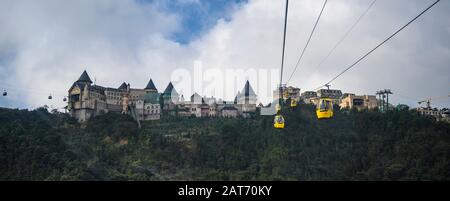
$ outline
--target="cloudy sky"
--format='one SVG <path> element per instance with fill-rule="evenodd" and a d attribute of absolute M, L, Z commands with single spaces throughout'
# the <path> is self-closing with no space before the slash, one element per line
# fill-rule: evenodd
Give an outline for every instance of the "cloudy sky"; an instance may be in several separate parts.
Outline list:
<path fill-rule="evenodd" d="M 261 94 L 261 100 L 266 103 L 270 98 L 264 93 L 274 88 L 279 76 L 275 71 L 280 68 L 284 7 L 284 1 L 272 0 L 88 0 L 0 0 L 0 90 L 8 90 L 8 96 L 0 98 L 0 107 L 34 108 L 45 104 L 55 107 L 64 107 L 63 99 L 72 83 L 86 70 L 97 85 L 117 87 L 126 80 L 134 88 L 143 88 L 151 77 L 161 92 L 171 79 L 186 97 L 191 93 L 185 85 L 201 80 L 207 90 L 203 91 L 203 95 L 211 96 L 222 90 L 234 92 L 222 94 L 223 98 L 230 99 L 243 87 L 245 80 L 232 78 L 227 71 L 244 72 L 255 90 Z M 447 96 L 450 92 L 450 1 L 444 0 L 344 75 L 332 83 L 332 88 L 359 94 L 374 94 L 378 89 L 390 88 L 394 93 L 391 100 L 395 103 L 405 103 L 415 107 L 418 100 L 428 97 Z M 325 83 L 418 14 L 435 0 L 378 0 L 354 29 L 329 58 L 322 65 L 318 65 L 336 43 L 365 10 L 373 0 L 329 0 L 300 66 L 289 84 L 299 87 L 304 91 L 313 89 Z M 319 0 L 291 0 L 288 18 L 285 77 L 289 77 L 324 2 Z M 433 106 L 450 107 L 450 97 L 434 101 Z M 194 76 L 195 63 L 201 63 L 203 77 Z M 211 82 L 219 83 L 221 89 L 211 89 Z M 181 78 L 177 73 L 191 74 L 190 79 Z M 46 99 L 49 94 L 55 97 L 51 100 Z M 227 80 L 235 80 L 231 86 Z"/>

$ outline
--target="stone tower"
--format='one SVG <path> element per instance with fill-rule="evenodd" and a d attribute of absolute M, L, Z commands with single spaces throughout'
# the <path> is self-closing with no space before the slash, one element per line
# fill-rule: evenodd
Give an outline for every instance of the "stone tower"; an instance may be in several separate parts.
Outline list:
<path fill-rule="evenodd" d="M 68 109 L 71 116 L 77 119 L 81 122 L 83 122 L 100 113 L 106 109 L 106 104 L 104 94 L 104 89 L 98 86 L 92 85 L 92 81 L 86 71 L 83 72 L 77 81 L 75 81 L 69 90 L 68 101 Z"/>

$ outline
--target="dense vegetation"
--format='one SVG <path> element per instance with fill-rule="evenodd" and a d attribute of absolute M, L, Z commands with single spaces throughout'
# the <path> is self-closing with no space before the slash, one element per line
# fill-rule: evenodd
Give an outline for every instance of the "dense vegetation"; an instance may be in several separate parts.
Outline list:
<path fill-rule="evenodd" d="M 43 108 L 32 111 L 22 110 L 0 109 L 0 180 L 450 180 L 450 124 L 436 121 L 407 110 L 382 113 L 375 111 L 340 111 L 335 113 L 335 118 L 327 120 L 317 120 L 314 115 L 314 108 L 307 105 L 302 105 L 295 111 L 286 111 L 286 130 L 273 130 L 273 116 L 257 116 L 246 119 L 183 118 L 167 117 L 157 121 L 143 123 L 142 129 L 138 129 L 136 123 L 128 116 L 116 114 L 108 114 L 94 118 L 85 125 L 79 124 L 65 114 L 48 112 Z"/>

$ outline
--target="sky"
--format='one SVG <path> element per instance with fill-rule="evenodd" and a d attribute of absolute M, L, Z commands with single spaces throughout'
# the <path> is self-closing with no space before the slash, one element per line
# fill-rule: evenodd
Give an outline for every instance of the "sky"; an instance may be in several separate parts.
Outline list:
<path fill-rule="evenodd" d="M 86 0 L 69 1 L 49 0 L 36 1 L 25 0 L 1 0 L 0 5 L 0 90 L 8 91 L 8 96 L 0 98 L 0 107 L 21 108 L 34 108 L 45 105 L 55 108 L 64 107 L 63 97 L 85 69 L 96 84 L 109 87 L 117 87 L 124 81 L 131 84 L 131 88 L 144 88 L 151 77 L 159 91 L 163 91 L 171 80 L 186 98 L 196 91 L 203 95 L 232 100 L 248 79 L 263 103 L 269 102 L 278 81 L 281 59 L 284 13 L 284 1 L 274 0 Z M 331 83 L 333 89 L 340 89 L 344 92 L 373 95 L 380 89 L 391 89 L 394 93 L 390 99 L 394 104 L 403 103 L 417 108 L 417 101 L 430 97 L 444 97 L 431 102 L 434 107 L 450 107 L 450 82 L 450 1 L 441 1 L 427 13 L 338 79 Z M 322 65 L 317 66 L 334 45 L 365 10 L 373 0 L 329 0 L 301 63 L 289 84 L 301 88 L 301 92 L 314 89 L 324 84 L 426 8 L 434 0 L 378 0 L 331 56 Z M 286 44 L 286 63 L 283 74 L 286 79 L 292 71 L 323 4 L 321 0 L 290 0 Z M 51 94 L 52 100 L 46 98 Z"/>

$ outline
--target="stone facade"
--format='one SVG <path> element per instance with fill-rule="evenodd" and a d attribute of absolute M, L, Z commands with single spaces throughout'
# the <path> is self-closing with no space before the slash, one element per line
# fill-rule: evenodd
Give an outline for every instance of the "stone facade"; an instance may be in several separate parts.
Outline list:
<path fill-rule="evenodd" d="M 134 89 L 130 88 L 130 84 L 123 83 L 117 88 L 104 87 L 93 84 L 86 71 L 84 71 L 80 77 L 72 86 L 69 90 L 68 105 L 68 109 L 71 116 L 77 119 L 81 122 L 84 122 L 88 120 L 92 117 L 110 112 L 129 114 L 133 115 L 137 120 L 152 120 L 160 118 L 160 114 L 159 95 L 155 87 L 142 89 Z M 151 79 L 148 84 L 153 83 Z"/>
<path fill-rule="evenodd" d="M 235 117 L 242 116 L 247 117 L 256 112 L 256 105 L 257 97 L 248 81 L 246 83 L 242 92 L 237 95 L 234 102 L 217 101 L 215 97 L 202 97 L 198 94 L 194 93 L 189 100 L 185 101 L 183 96 L 178 94 L 172 83 L 169 83 L 163 93 L 159 93 L 151 79 L 144 89 L 139 89 L 131 88 L 130 85 L 124 82 L 117 88 L 104 87 L 93 84 L 85 70 L 80 77 L 72 86 L 69 90 L 68 109 L 71 116 L 76 118 L 81 122 L 85 122 L 92 117 L 110 112 L 120 113 L 132 115 L 136 119 L 141 121 L 161 119 L 161 115 L 174 115 L 188 117 Z"/>
<path fill-rule="evenodd" d="M 342 99 L 340 104 L 340 108 L 343 109 L 343 108 L 350 109 L 354 108 L 358 110 L 369 109 L 369 110 L 374 109 L 378 107 L 378 102 L 375 95 L 362 95 L 358 96 L 353 94 L 345 94 Z"/>
<path fill-rule="evenodd" d="M 440 110 L 436 108 L 426 107 L 418 107 L 420 108 L 416 108 L 416 110 L 419 114 L 423 115 L 430 116 L 434 117 L 437 121 L 442 121 L 449 122 L 450 124 L 450 109 L 446 108 L 444 108 Z"/>
<path fill-rule="evenodd" d="M 300 88 L 298 88 L 291 86 L 285 87 L 287 86 L 282 86 L 283 99 L 285 100 L 290 99 L 294 99 L 298 101 L 300 100 Z M 278 100 L 280 96 L 280 89 L 277 89 L 273 91 L 273 96 L 274 100 Z"/>
<path fill-rule="evenodd" d="M 311 91 L 306 91 L 302 93 L 300 97 L 303 102 L 305 102 L 307 104 L 316 104 L 315 99 L 317 99 L 317 92 Z"/>

